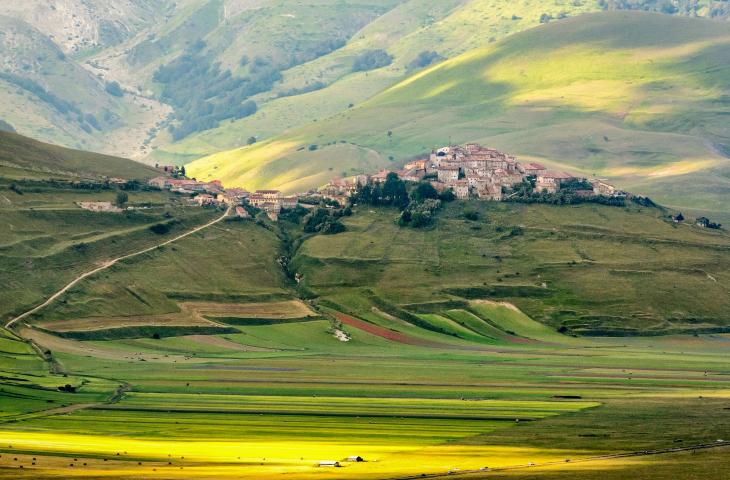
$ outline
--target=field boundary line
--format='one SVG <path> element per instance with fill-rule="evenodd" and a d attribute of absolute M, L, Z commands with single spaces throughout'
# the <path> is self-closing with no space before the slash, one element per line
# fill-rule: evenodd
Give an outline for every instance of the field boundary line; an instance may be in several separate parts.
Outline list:
<path fill-rule="evenodd" d="M 74 286 L 84 279 L 109 268 L 119 262 L 134 257 L 153 251 L 163 246 L 167 245 L 217 224 L 229 215 L 231 208 L 229 207 L 222 216 L 217 218 L 212 221 L 188 231 L 173 238 L 139 251 L 131 253 L 103 262 L 101 266 L 86 272 L 78 276 L 58 291 L 52 295 L 42 303 L 8 321 L 5 325 L 5 329 L 10 329 L 19 321 L 49 305 Z"/>

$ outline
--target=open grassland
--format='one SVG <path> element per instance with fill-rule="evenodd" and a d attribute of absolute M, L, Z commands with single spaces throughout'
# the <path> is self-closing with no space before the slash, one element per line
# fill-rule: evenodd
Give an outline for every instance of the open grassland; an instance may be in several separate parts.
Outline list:
<path fill-rule="evenodd" d="M 508 151 L 525 160 L 536 160 L 581 174 L 608 176 L 625 188 L 651 196 L 668 205 L 707 211 L 727 217 L 726 147 L 730 134 L 726 127 L 728 72 L 727 44 L 730 39 L 728 23 L 633 12 L 583 15 L 536 28 L 444 62 L 406 79 L 351 110 L 248 147 L 219 153 L 190 163 L 189 171 L 201 178 L 222 178 L 228 183 L 259 187 L 278 186 L 294 191 L 324 183 L 333 173 L 369 171 L 375 154 L 378 167 L 396 167 L 401 160 L 430 151 L 436 145 L 477 141 Z M 308 152 L 307 145 L 319 145 L 319 150 Z"/>
<path fill-rule="evenodd" d="M 451 320 L 459 322 L 447 310 L 468 308 L 470 314 L 457 313 L 464 329 L 470 315 L 482 316 L 506 332 L 515 332 L 516 336 L 550 341 L 551 334 L 538 324 L 527 325 L 523 317 L 506 307 L 487 303 L 467 304 L 467 300 L 504 299 L 517 305 L 533 319 L 574 333 L 631 335 L 676 332 L 725 332 L 728 307 L 728 269 L 730 238 L 723 231 L 712 232 L 690 225 L 675 225 L 665 219 L 662 210 L 595 206 L 559 207 L 473 202 L 451 204 L 443 211 L 435 228 L 424 230 L 403 229 L 394 224 L 395 211 L 359 209 L 356 215 L 346 220 L 348 231 L 336 236 L 320 236 L 309 239 L 300 248 L 294 262 L 296 270 L 304 274 L 304 286 L 339 305 L 351 303 L 349 313 L 384 318 L 371 312 L 367 297 L 379 298 L 385 304 L 415 311 L 434 308 L 434 301 L 446 302 L 440 307 Z M 478 221 L 465 220 L 465 211 L 478 212 Z M 435 310 L 425 314 L 445 315 Z"/>

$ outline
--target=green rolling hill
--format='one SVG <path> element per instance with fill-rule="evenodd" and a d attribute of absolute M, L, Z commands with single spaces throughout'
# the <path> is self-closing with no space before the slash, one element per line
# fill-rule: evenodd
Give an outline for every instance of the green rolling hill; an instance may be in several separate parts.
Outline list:
<path fill-rule="evenodd" d="M 141 163 L 122 158 L 83 151 L 69 149 L 37 141 L 12 132 L 0 131 L 0 179 L 84 178 L 91 179 L 103 176 L 130 179 L 141 179 L 150 178 L 159 174 L 154 168 Z"/>
<path fill-rule="evenodd" d="M 621 186 L 651 196 L 668 205 L 727 215 L 730 130 L 726 119 L 728 111 L 730 25 L 723 22 L 636 12 L 605 12 L 553 22 L 470 52 L 422 71 L 350 110 L 249 147 L 214 154 L 191 163 L 188 171 L 200 178 L 219 178 L 226 183 L 253 187 L 276 186 L 292 192 L 320 185 L 334 175 L 399 165 L 400 161 L 450 142 L 479 141 L 511 152 L 524 159 L 534 160 L 587 175 L 595 174 L 611 178 Z"/>

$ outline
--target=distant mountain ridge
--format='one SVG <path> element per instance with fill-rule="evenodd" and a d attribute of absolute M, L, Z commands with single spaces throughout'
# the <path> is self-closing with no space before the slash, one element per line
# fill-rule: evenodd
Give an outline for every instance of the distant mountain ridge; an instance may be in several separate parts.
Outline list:
<path fill-rule="evenodd" d="M 0 39 L 0 54 L 13 74 L 36 83 L 59 99 L 78 108 L 83 115 L 61 115 L 51 102 L 6 79 L 0 81 L 0 99 L 6 106 L 2 116 L 24 134 L 64 145 L 154 161 L 179 163 L 245 144 L 252 138 L 262 140 L 316 120 L 321 120 L 361 103 L 436 59 L 449 58 L 542 23 L 614 7 L 663 11 L 676 15 L 691 15 L 724 18 L 728 13 L 727 2 L 674 0 L 571 1 L 532 2 L 527 0 L 344 0 L 338 1 L 304 0 L 295 3 L 288 0 L 126 0 L 118 3 L 99 0 L 12 0 L 3 6 L 5 36 Z M 188 87 L 155 81 L 155 71 L 182 58 L 189 48 L 201 40 L 205 46 L 198 60 L 209 67 L 190 69 L 200 77 Z M 370 52 L 392 57 L 392 64 L 371 71 L 353 72 L 353 63 Z M 168 92 L 187 89 L 201 93 L 190 97 L 190 102 L 174 102 Z M 29 48 L 18 49 L 6 33 L 23 32 Z M 237 85 L 233 96 L 228 86 L 215 90 L 227 74 Z"/>

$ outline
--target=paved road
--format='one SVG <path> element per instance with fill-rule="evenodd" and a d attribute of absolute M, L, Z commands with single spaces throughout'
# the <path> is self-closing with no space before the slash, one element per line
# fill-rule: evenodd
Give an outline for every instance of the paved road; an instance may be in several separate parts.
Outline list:
<path fill-rule="evenodd" d="M 230 206 L 223 215 L 212 221 L 166 241 L 145 249 L 125 255 L 103 262 L 101 266 L 80 275 L 70 282 L 39 305 L 27 311 L 12 319 L 5 324 L 5 328 L 9 329 L 22 319 L 38 311 L 47 306 L 57 299 L 67 291 L 82 280 L 114 265 L 118 262 L 127 259 L 150 252 L 162 246 L 167 245 L 207 228 L 223 220 L 231 211 Z"/>

